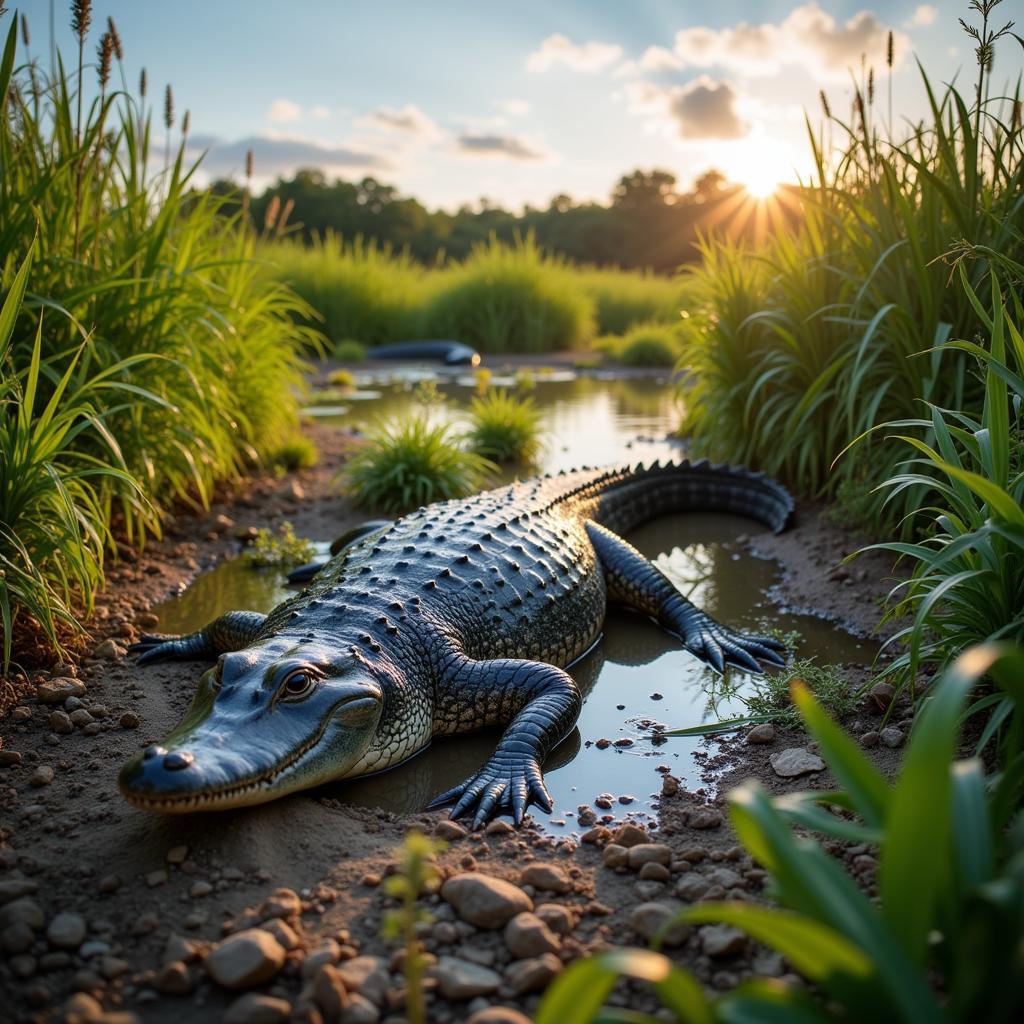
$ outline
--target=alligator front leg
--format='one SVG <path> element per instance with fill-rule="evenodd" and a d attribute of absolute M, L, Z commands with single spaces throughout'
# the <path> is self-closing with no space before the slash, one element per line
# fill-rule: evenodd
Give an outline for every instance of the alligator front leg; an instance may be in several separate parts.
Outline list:
<path fill-rule="evenodd" d="M 170 659 L 187 660 L 213 659 L 222 654 L 243 649 L 253 643 L 267 618 L 264 614 L 250 611 L 233 611 L 224 614 L 196 632 L 182 636 L 158 634 L 143 634 L 139 641 L 129 647 L 129 653 L 138 654 L 138 664 Z"/>
<path fill-rule="evenodd" d="M 541 765 L 549 750 L 573 728 L 583 703 L 575 682 L 564 671 L 548 664 L 522 660 L 502 659 L 478 661 L 458 659 L 439 681 L 436 703 L 434 735 L 464 733 L 491 726 L 508 724 L 493 754 L 478 773 L 436 798 L 429 807 L 433 808 L 455 802 L 449 816 L 453 818 L 474 813 L 473 828 L 478 828 L 497 813 L 510 813 L 518 826 L 532 801 L 550 813 L 552 802 L 543 780 Z"/>
<path fill-rule="evenodd" d="M 768 637 L 738 633 L 717 622 L 686 599 L 660 570 L 624 539 L 597 523 L 587 522 L 586 529 L 606 575 L 609 599 L 651 616 L 667 629 L 679 636 L 688 649 L 721 673 L 728 663 L 753 672 L 761 672 L 760 662 L 782 667 L 784 645 Z"/>

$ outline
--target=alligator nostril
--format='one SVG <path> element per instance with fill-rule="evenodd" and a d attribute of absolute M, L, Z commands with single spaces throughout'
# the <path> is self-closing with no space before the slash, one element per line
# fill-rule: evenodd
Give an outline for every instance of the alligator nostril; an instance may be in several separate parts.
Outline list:
<path fill-rule="evenodd" d="M 194 760 L 193 756 L 190 752 L 184 751 L 176 751 L 165 755 L 163 762 L 164 768 L 170 770 L 178 770 L 186 768 L 192 764 Z"/>
<path fill-rule="evenodd" d="M 161 755 L 166 754 L 166 749 L 158 745 L 152 744 L 145 749 L 143 755 L 144 759 L 148 760 Z"/>

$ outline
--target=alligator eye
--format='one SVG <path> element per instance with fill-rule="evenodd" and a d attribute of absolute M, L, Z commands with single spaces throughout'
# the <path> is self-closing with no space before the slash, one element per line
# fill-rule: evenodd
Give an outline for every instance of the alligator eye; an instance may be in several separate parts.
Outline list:
<path fill-rule="evenodd" d="M 315 681 L 311 675 L 305 670 L 296 670 L 289 674 L 284 681 L 281 690 L 282 697 L 289 699 L 299 699 L 309 694 L 313 688 Z"/>

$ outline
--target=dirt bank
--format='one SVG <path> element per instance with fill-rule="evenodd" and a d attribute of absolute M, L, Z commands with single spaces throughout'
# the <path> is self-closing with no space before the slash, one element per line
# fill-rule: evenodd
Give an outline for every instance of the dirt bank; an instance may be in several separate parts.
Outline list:
<path fill-rule="evenodd" d="M 427 950 L 440 961 L 429 991 L 431 1022 L 514 1020 L 486 1014 L 492 1004 L 535 1010 L 540 990 L 565 962 L 607 945 L 643 943 L 668 907 L 714 897 L 758 898 L 765 876 L 737 846 L 724 817 L 724 803 L 680 790 L 668 779 L 657 826 L 647 834 L 626 828 L 609 854 L 607 841 L 627 816 L 623 807 L 578 843 L 499 823 L 483 834 L 465 835 L 438 813 L 400 816 L 347 806 L 336 793 L 308 792 L 245 811 L 175 818 L 151 816 L 130 808 L 118 795 L 115 780 L 119 764 L 174 725 L 190 701 L 196 675 L 174 664 L 137 667 L 123 657 L 123 645 L 150 622 L 149 606 L 186 584 L 195 573 L 240 548 L 239 534 L 289 518 L 301 535 L 330 538 L 360 518 L 330 487 L 344 444 L 338 433 L 310 426 L 323 455 L 320 466 L 285 478 L 258 478 L 199 518 L 182 517 L 137 560 L 114 566 L 94 624 L 95 652 L 79 666 L 55 668 L 66 692 L 23 694 L 20 706 L 3 720 L 0 777 L 0 999 L 5 1021 L 50 1020 L 129 1012 L 144 1021 L 219 1021 L 240 995 L 215 980 L 239 979 L 261 995 L 233 1007 L 230 1019 L 369 1022 L 402 1018 L 402 980 L 393 944 L 380 939 L 381 918 L 389 902 L 380 881 L 393 867 L 401 839 L 412 825 L 449 837 L 441 872 L 506 878 L 515 888 L 459 883 L 426 900 L 435 920 L 422 928 Z M 774 596 L 780 603 L 824 611 L 866 631 L 874 625 L 877 599 L 887 590 L 885 561 L 876 559 L 842 571 L 837 563 L 860 543 L 806 505 L 794 530 L 780 537 L 751 533 L 750 547 L 780 560 L 787 571 Z M 784 975 L 784 963 L 735 935 L 704 931 L 680 934 L 671 954 L 714 988 L 727 988 L 754 974 Z M 806 736 L 778 734 L 768 745 L 728 744 L 728 784 L 753 775 L 773 789 L 831 786 L 827 771 L 786 782 L 773 772 L 768 758 L 786 747 L 806 747 Z M 885 769 L 893 767 L 899 752 L 880 744 L 870 752 Z M 865 709 L 852 730 L 877 731 L 879 714 Z M 614 997 L 641 1010 L 649 997 L 624 989 Z M 861 873 L 871 876 L 872 858 L 863 850 L 849 850 Z M 211 945 L 240 930 L 247 934 L 208 958 Z M 537 916 L 505 925 L 510 913 L 532 906 Z M 646 850 L 631 857 L 619 848 L 635 840 Z"/>

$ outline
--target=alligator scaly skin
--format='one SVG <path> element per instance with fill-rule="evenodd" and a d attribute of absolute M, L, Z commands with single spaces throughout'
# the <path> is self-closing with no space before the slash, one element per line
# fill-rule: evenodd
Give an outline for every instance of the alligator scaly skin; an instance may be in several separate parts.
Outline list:
<path fill-rule="evenodd" d="M 371 743 L 339 777 L 353 777 L 397 765 L 438 737 L 499 725 L 507 727 L 492 758 L 480 773 L 434 802 L 455 801 L 454 815 L 473 813 L 478 825 L 494 813 L 509 811 L 518 822 L 531 801 L 550 807 L 540 770 L 545 754 L 573 728 L 582 702 L 575 684 L 563 670 L 598 640 L 609 601 L 624 604 L 653 617 L 719 670 L 729 663 L 756 670 L 759 661 L 780 664 L 779 645 L 762 637 L 744 637 L 718 624 L 692 606 L 655 567 L 618 535 L 658 516 L 679 511 L 719 511 L 749 515 L 778 532 L 792 516 L 792 499 L 778 483 L 741 469 L 698 463 L 578 471 L 516 483 L 469 498 L 427 506 L 356 542 L 329 562 L 304 591 L 264 616 L 232 612 L 190 638 L 146 637 L 139 646 L 144 658 L 213 656 L 244 648 L 259 652 L 314 644 L 358 663 L 380 687 L 384 706 Z"/>

